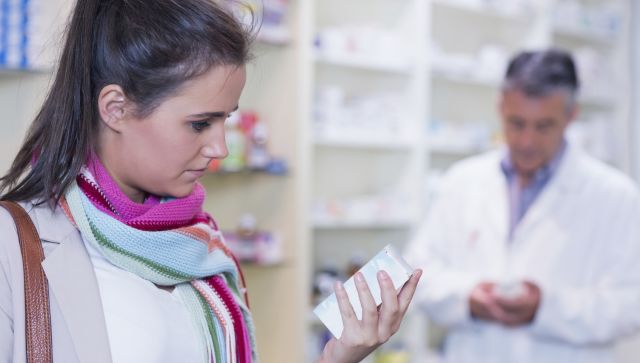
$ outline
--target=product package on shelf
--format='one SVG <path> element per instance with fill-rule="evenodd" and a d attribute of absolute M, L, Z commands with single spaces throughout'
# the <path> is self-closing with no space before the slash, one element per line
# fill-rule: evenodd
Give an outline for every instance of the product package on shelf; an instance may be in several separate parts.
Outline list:
<path fill-rule="evenodd" d="M 436 75 L 446 76 L 463 80 L 482 82 L 499 85 L 506 70 L 510 54 L 508 49 L 502 45 L 486 43 L 475 54 L 456 53 L 443 50 L 439 43 L 433 42 L 431 46 L 431 65 L 433 70 Z"/>
<path fill-rule="evenodd" d="M 496 12 L 500 14 L 516 16 L 521 15 L 523 16 L 531 14 L 533 10 L 532 0 L 433 0 L 443 3 L 473 9 L 492 11 Z"/>
<path fill-rule="evenodd" d="M 269 152 L 267 147 L 268 143 L 268 127 L 264 121 L 260 119 L 258 113 L 250 110 L 240 110 L 231 114 L 225 124 L 226 140 L 228 152 L 228 156 L 222 160 L 213 160 L 209 165 L 208 171 L 213 172 L 231 173 L 245 171 L 258 171 L 276 175 L 283 175 L 287 173 L 288 166 L 285 160 L 273 157 Z"/>
<path fill-rule="evenodd" d="M 340 87 L 336 86 L 325 86 L 316 91 L 314 106 L 314 133 L 319 139 L 339 142 L 344 141 L 351 141 L 355 143 L 361 140 L 367 140 L 371 142 L 384 142 L 395 141 L 409 144 L 412 136 L 406 125 L 409 117 L 402 95 L 397 92 L 372 92 L 361 94 L 350 94 Z"/>
<path fill-rule="evenodd" d="M 598 4 L 588 5 L 575 0 L 560 0 L 555 6 L 553 17 L 553 21 L 554 25 L 558 30 L 576 34 L 582 34 L 606 40 L 615 38 L 623 28 L 623 17 L 619 2 L 613 1 L 600 2 Z"/>
<path fill-rule="evenodd" d="M 329 198 L 316 200 L 313 205 L 312 210 L 312 215 L 314 223 L 318 226 L 349 225 L 373 225 L 409 224 L 415 220 L 418 208 L 416 204 L 408 193 L 394 192 L 385 192 L 378 194 L 371 194 L 354 196 L 346 198 Z"/>
<path fill-rule="evenodd" d="M 493 140 L 495 132 L 491 127 L 489 121 L 463 122 L 456 122 L 433 120 L 429 124 L 427 133 L 428 147 L 434 151 L 443 151 L 466 153 L 474 153 L 486 151 L 493 146 Z"/>
<path fill-rule="evenodd" d="M 44 68 L 47 64 L 44 47 L 45 27 L 43 5 L 43 0 L 0 0 L 0 68 L 16 70 L 39 69 Z"/>
<path fill-rule="evenodd" d="M 401 69 L 408 69 L 411 64 L 410 53 L 408 49 L 412 46 L 407 43 L 406 39 L 401 32 L 370 26 L 342 26 L 338 27 L 330 27 L 320 30 L 316 36 L 314 43 L 316 52 L 319 58 L 330 61 L 363 63 L 378 68 Z"/>
<path fill-rule="evenodd" d="M 244 214 L 241 219 L 237 229 L 234 231 L 224 231 L 225 242 L 240 262 L 266 266 L 275 265 L 282 262 L 283 257 L 282 244 L 280 239 L 275 233 L 257 230 L 257 222 L 254 216 L 250 214 Z"/>
<path fill-rule="evenodd" d="M 615 90 L 620 88 L 613 72 L 613 65 L 610 59 L 607 55 L 603 54 L 592 47 L 581 47 L 573 51 L 580 80 L 582 85 L 580 95 L 582 100 L 588 102 L 598 102 L 603 103 L 616 101 L 612 95 L 616 94 Z"/>
<path fill-rule="evenodd" d="M 287 21 L 287 15 L 289 11 L 289 0 L 250 0 L 239 2 L 231 0 L 225 0 L 233 9 L 239 19 L 248 26 L 252 26 L 259 25 L 259 31 L 257 35 L 257 39 L 266 43 L 281 44 L 285 44 L 289 42 L 291 37 Z"/>

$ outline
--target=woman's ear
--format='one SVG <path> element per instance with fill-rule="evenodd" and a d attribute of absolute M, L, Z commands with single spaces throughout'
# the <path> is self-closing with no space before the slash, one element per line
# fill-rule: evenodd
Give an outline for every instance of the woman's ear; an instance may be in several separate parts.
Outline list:
<path fill-rule="evenodd" d="M 126 113 L 125 107 L 127 102 L 126 97 L 122 89 L 119 85 L 111 84 L 104 87 L 100 92 L 98 98 L 98 102 L 99 114 L 102 122 L 111 129 L 120 133 L 124 125 L 124 121 Z"/>

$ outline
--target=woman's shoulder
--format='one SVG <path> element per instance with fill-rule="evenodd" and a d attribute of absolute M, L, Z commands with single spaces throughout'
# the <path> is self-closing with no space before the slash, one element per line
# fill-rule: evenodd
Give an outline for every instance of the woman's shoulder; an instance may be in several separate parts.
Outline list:
<path fill-rule="evenodd" d="M 0 207 L 0 276 L 4 276 L 4 280 L 11 281 L 10 277 L 13 270 L 21 266 L 21 256 L 19 243 L 16 226 L 12 217 L 6 209 Z"/>
<path fill-rule="evenodd" d="M 17 230 L 14 220 L 10 213 L 4 208 L 0 208 L 0 263 L 3 259 L 8 253 L 16 245 L 18 241 Z"/>
<path fill-rule="evenodd" d="M 51 242 L 59 242 L 75 229 L 60 207 L 51 208 L 48 204 L 37 204 L 30 201 L 19 203 L 23 209 L 27 212 L 37 231 L 41 240 Z M 19 242 L 15 222 L 10 213 L 4 208 L 0 208 L 0 260 L 8 255 L 19 253 Z"/>

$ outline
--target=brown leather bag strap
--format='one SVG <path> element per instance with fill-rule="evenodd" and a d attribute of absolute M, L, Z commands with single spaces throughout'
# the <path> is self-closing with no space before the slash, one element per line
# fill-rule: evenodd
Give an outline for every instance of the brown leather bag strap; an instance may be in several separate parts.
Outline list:
<path fill-rule="evenodd" d="M 20 205 L 14 202 L 2 201 L 0 205 L 9 211 L 15 222 L 18 234 L 23 263 L 24 279 L 25 311 L 26 343 L 27 363 L 52 363 L 52 351 L 51 326 L 48 284 L 41 264 L 44 259 L 44 253 L 38 233 L 30 217 Z"/>

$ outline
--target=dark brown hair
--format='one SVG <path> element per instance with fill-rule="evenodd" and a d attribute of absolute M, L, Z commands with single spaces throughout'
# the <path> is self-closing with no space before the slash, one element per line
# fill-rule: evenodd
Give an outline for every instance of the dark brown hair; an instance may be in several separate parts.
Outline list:
<path fill-rule="evenodd" d="M 142 117 L 151 113 L 165 99 L 186 81 L 204 73 L 212 67 L 222 65 L 244 65 L 250 58 L 250 46 L 254 25 L 244 26 L 224 7 L 211 0 L 78 0 L 67 26 L 64 45 L 54 80 L 44 103 L 31 125 L 24 142 L 7 174 L 0 179 L 0 199 L 19 201 L 32 200 L 39 204 L 47 202 L 56 203 L 76 177 L 95 144 L 99 127 L 97 97 L 104 86 L 111 84 L 121 85 L 128 99 L 136 105 L 136 113 Z"/>

